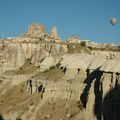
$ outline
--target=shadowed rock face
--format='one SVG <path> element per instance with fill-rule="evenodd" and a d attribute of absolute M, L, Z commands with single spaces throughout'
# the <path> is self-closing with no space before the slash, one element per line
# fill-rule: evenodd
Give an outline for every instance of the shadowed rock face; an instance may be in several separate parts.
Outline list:
<path fill-rule="evenodd" d="M 0 114 L 0 120 L 4 120 L 4 119 Z"/>
<path fill-rule="evenodd" d="M 85 108 L 85 112 L 87 115 L 85 116 L 85 120 L 119 120 L 120 116 L 120 86 L 119 84 L 120 80 L 118 76 L 119 76 L 118 74 L 106 73 L 102 72 L 98 70 L 96 71 L 94 71 L 88 75 L 87 79 L 84 81 L 85 83 L 86 84 L 80 97 L 82 103 L 84 108 Z"/>
<path fill-rule="evenodd" d="M 101 106 L 96 108 L 98 109 L 102 108 L 101 111 L 96 111 L 96 109 L 94 109 L 94 112 L 97 118 L 97 120 L 119 120 L 120 118 L 120 85 L 117 84 L 119 83 L 116 83 L 115 88 L 110 90 L 106 95 L 101 103 Z"/>

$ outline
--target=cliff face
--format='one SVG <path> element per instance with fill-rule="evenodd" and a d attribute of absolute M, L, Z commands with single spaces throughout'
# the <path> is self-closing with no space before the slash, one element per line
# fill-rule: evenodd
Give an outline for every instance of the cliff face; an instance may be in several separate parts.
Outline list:
<path fill-rule="evenodd" d="M 27 32 L 23 35 L 19 37 L 12 38 L 0 41 L 0 69 L 2 84 L 0 80 L 0 111 L 6 118 L 11 119 L 15 119 L 19 114 L 24 119 L 34 119 L 39 120 L 40 118 L 43 120 L 49 119 L 56 120 L 67 120 L 65 119 L 74 120 L 102 120 L 102 116 L 105 120 L 107 119 L 112 120 L 118 120 L 116 116 L 118 110 L 117 106 L 120 102 L 120 98 L 116 96 L 118 96 L 120 92 L 119 88 L 120 82 L 120 66 L 119 62 L 120 56 L 119 51 L 105 51 L 93 49 L 89 49 L 73 42 L 71 43 L 66 43 L 61 41 L 58 35 L 57 29 L 55 26 L 52 30 L 51 35 L 47 34 L 43 25 L 34 24 L 30 26 Z M 44 99 L 41 100 L 40 94 L 35 92 L 36 87 L 34 83 L 35 81 L 41 82 L 45 88 Z M 33 88 L 34 94 L 30 95 L 29 94 L 26 89 L 26 81 L 31 78 L 33 81 Z M 22 69 L 27 65 L 25 73 L 21 75 Z M 18 71 L 11 75 L 9 71 Z M 28 74 L 29 69 L 31 71 L 35 71 Z M 115 110 L 108 111 L 114 107 Z M 105 116 L 109 113 L 110 112 L 109 116 Z M 79 106 L 77 104 L 79 101 Z M 112 112 L 114 115 L 112 116 Z"/>
<path fill-rule="evenodd" d="M 34 66 L 40 66 L 41 62 L 43 62 L 45 64 L 41 66 L 50 66 L 45 68 L 48 68 L 55 65 L 61 60 L 61 56 L 68 51 L 67 46 L 68 45 L 62 44 L 60 37 L 58 42 L 57 31 L 57 27 L 53 32 L 53 36 L 49 35 L 48 34 L 45 30 L 45 29 L 44 25 L 40 24 L 33 24 L 28 27 L 28 31 L 22 35 L 18 37 L 11 38 L 3 40 L 0 43 L 0 62 L 2 67 L 1 68 L 2 70 L 0 71 L 4 72 L 8 70 L 11 70 L 18 69 L 24 65 L 27 60 L 29 60 L 30 64 L 31 64 Z M 47 59 L 49 61 L 49 57 L 51 62 L 45 62 L 43 61 Z M 57 43 L 56 41 L 57 39 Z M 58 43 L 59 41 L 60 43 Z"/>
<path fill-rule="evenodd" d="M 50 66 L 54 66 L 55 65 L 61 60 L 61 56 L 65 53 L 67 52 L 67 45 L 64 45 L 56 43 L 43 43 L 27 42 L 11 42 L 10 44 L 10 42 L 6 44 L 4 42 L 5 46 L 4 48 L 1 52 L 1 62 L 3 66 L 4 71 L 15 69 L 17 69 L 21 67 L 23 64 L 24 66 L 25 61 L 30 60 L 30 62 L 31 64 L 36 66 L 40 66 L 41 62 L 42 62 L 46 59 L 51 56 L 53 59 L 53 63 L 55 63 L 50 65 Z M 49 62 L 44 65 L 49 66 Z M 9 66 L 11 67 L 8 67 Z"/>

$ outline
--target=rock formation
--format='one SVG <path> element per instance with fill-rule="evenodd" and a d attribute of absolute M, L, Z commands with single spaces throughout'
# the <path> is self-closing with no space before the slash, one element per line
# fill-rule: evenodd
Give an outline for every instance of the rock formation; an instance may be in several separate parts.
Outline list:
<path fill-rule="evenodd" d="M 17 115 L 21 115 L 23 119 L 29 119 L 42 118 L 43 113 L 45 113 L 45 119 L 60 120 L 66 119 L 75 120 L 81 119 L 88 120 L 118 120 L 118 115 L 117 114 L 119 110 L 118 108 L 120 101 L 119 95 L 120 91 L 119 84 L 120 86 L 120 61 L 119 63 L 120 56 L 119 51 L 119 47 L 112 47 L 115 49 L 105 49 L 97 48 L 87 48 L 77 44 L 78 40 L 75 36 L 71 38 L 71 44 L 62 42 L 58 35 L 56 27 L 53 27 L 51 34 L 49 36 L 45 31 L 44 26 L 40 24 L 34 24 L 29 27 L 28 32 L 21 36 L 0 41 L 0 66 L 1 80 L 5 79 L 2 84 L 0 80 L 0 85 L 3 85 L 0 89 L 0 111 L 4 114 L 6 118 L 16 119 Z M 39 99 L 39 94 L 34 94 L 28 97 L 28 95 L 25 91 L 25 85 L 18 82 L 26 82 L 31 77 L 33 81 L 37 80 L 41 82 L 47 88 L 44 95 L 43 100 Z M 27 76 L 28 75 L 17 75 L 26 66 L 27 66 L 27 70 L 31 70 L 36 73 L 31 73 Z M 11 70 L 16 76 L 9 76 Z M 53 108 L 44 107 L 46 104 Z M 10 99 L 10 104 L 6 101 L 8 96 L 8 102 Z M 59 106 L 63 106 L 59 109 L 55 109 Z M 76 106 L 76 108 L 72 110 L 72 106 Z M 16 90 L 12 89 L 13 85 Z M 51 113 L 47 114 L 46 110 Z M 35 90 L 35 85 L 32 89 Z M 62 119 L 60 115 L 60 114 L 62 113 Z M 12 87 L 8 86 L 9 83 Z M 77 103 L 79 102 L 79 108 Z M 16 101 L 16 104 L 13 103 Z M 1 75 L 5 75 L 5 77 Z M 14 105 L 14 109 L 12 108 Z M 4 109 L 5 111 L 1 111 Z M 11 99 L 16 98 L 13 100 Z M 24 73 L 27 74 L 27 72 Z M 45 112 L 43 110 L 44 108 Z"/>
<path fill-rule="evenodd" d="M 119 109 L 119 107 L 117 107 L 117 104 L 119 104 L 119 100 L 120 100 L 117 96 L 118 96 L 120 79 L 119 80 L 120 72 L 120 67 L 119 61 L 114 58 L 114 59 L 109 56 L 109 58 L 107 58 L 103 55 L 101 59 L 101 55 L 88 55 L 84 53 L 81 54 L 79 54 L 67 55 L 63 57 L 63 61 L 61 61 L 61 66 L 64 70 L 65 68 L 65 79 L 69 80 L 72 79 L 76 80 L 76 79 L 79 75 L 79 71 L 81 71 L 82 70 L 81 74 L 83 74 L 83 70 L 85 70 L 86 72 L 86 76 L 84 76 L 84 80 L 80 79 L 80 80 L 82 83 L 83 84 L 79 85 L 79 90 L 81 90 L 80 100 L 82 103 L 85 111 L 84 112 L 88 115 L 84 116 L 84 118 L 86 120 L 106 120 L 106 118 L 109 118 L 111 120 L 118 120 L 119 116 L 117 109 Z M 110 113 L 109 116 L 106 115 L 109 110 L 107 109 L 109 108 L 110 109 Z M 109 104 L 112 108 L 113 106 L 115 107 L 113 111 L 108 105 Z M 110 115 L 113 113 L 111 111 L 115 112 L 114 113 L 114 115 Z M 84 86 L 82 87 L 80 89 L 80 86 Z M 105 107 L 106 106 L 107 106 L 107 108 Z M 109 96 L 108 94 L 109 92 Z"/>
<path fill-rule="evenodd" d="M 51 37 L 57 38 L 58 36 L 58 31 L 56 27 L 53 27 L 51 31 Z"/>
<path fill-rule="evenodd" d="M 1 58 L 1 64 L 3 60 L 4 62 L 4 64 L 2 64 L 4 71 L 15 69 L 19 69 L 22 65 L 24 65 L 27 60 L 30 60 L 30 63 L 36 66 L 40 66 L 41 62 L 42 62 L 47 59 L 48 59 L 50 55 L 53 60 L 52 64 L 48 62 L 48 63 L 45 65 L 50 67 L 55 65 L 61 60 L 61 56 L 68 51 L 67 45 L 63 44 L 55 43 L 46 42 L 43 38 L 42 42 L 41 40 L 37 38 L 33 38 L 25 37 L 25 36 L 23 37 L 13 38 L 9 40 L 10 39 L 3 41 L 5 42 L 1 42 L 1 51 L 0 56 L 1 54 L 0 60 Z M 29 29 L 33 29 L 32 27 Z M 28 31 L 31 32 L 32 34 L 32 31 Z M 43 30 L 40 31 L 43 32 Z M 47 67 L 46 67 L 47 69 L 49 68 Z M 42 67 L 41 68 L 42 70 Z"/>
<path fill-rule="evenodd" d="M 28 31 L 30 33 L 38 32 L 39 33 L 44 33 L 45 32 L 44 25 L 40 24 L 33 24 L 29 26 Z"/>
<path fill-rule="evenodd" d="M 56 42 L 60 42 L 61 40 L 61 39 L 58 35 L 58 31 L 57 27 L 54 26 L 51 31 L 50 37 L 51 36 Z"/>
<path fill-rule="evenodd" d="M 29 26 L 28 31 L 25 35 L 25 36 L 32 37 L 45 37 L 43 36 L 48 34 L 46 32 L 43 24 L 33 24 Z"/>
<path fill-rule="evenodd" d="M 74 35 L 70 37 L 68 41 L 70 43 L 80 43 L 80 38 L 76 35 Z"/>

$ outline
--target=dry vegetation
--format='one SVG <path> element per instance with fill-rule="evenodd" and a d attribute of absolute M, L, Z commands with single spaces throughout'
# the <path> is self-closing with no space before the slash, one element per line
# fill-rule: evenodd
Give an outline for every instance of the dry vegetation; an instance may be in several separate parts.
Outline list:
<path fill-rule="evenodd" d="M 68 53 L 77 53 L 78 52 L 79 53 L 85 51 L 83 52 L 90 53 L 90 51 L 84 46 L 78 43 L 69 43 L 68 45 L 67 43 L 68 49 Z"/>
<path fill-rule="evenodd" d="M 35 76 L 34 77 L 38 79 L 42 79 L 51 80 L 55 80 L 56 81 L 62 79 L 62 78 L 64 75 L 63 71 L 59 69 L 57 68 L 59 67 L 53 67 L 55 66 L 51 67 L 50 69 L 43 72 L 37 72 Z"/>

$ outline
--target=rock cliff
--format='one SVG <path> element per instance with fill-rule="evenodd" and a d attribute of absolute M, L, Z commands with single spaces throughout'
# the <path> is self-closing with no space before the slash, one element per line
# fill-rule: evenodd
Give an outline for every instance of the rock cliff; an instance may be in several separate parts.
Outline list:
<path fill-rule="evenodd" d="M 0 113 L 2 113 L 6 119 L 15 119 L 20 116 L 22 119 L 39 120 L 44 120 L 48 119 L 55 120 L 95 120 L 118 120 L 119 107 L 120 100 L 118 96 L 120 92 L 119 88 L 120 80 L 120 65 L 119 61 L 120 57 L 119 47 L 115 46 L 106 49 L 106 46 L 103 47 L 105 48 L 91 47 L 84 46 L 76 41 L 75 38 L 69 42 L 62 41 L 58 34 L 57 28 L 53 27 L 50 36 L 45 30 L 44 25 L 38 24 L 34 24 L 29 26 L 28 30 L 26 33 L 19 36 L 3 40 L 0 41 L 0 74 L 1 72 L 0 81 Z M 37 93 L 36 90 L 38 86 L 36 86 L 35 82 L 41 83 L 45 88 L 44 94 L 41 98 L 41 93 Z M 32 79 L 32 86 L 33 94 L 29 94 L 28 85 L 26 88 L 26 83 L 28 79 Z M 114 115 L 110 114 L 114 113 Z"/>

